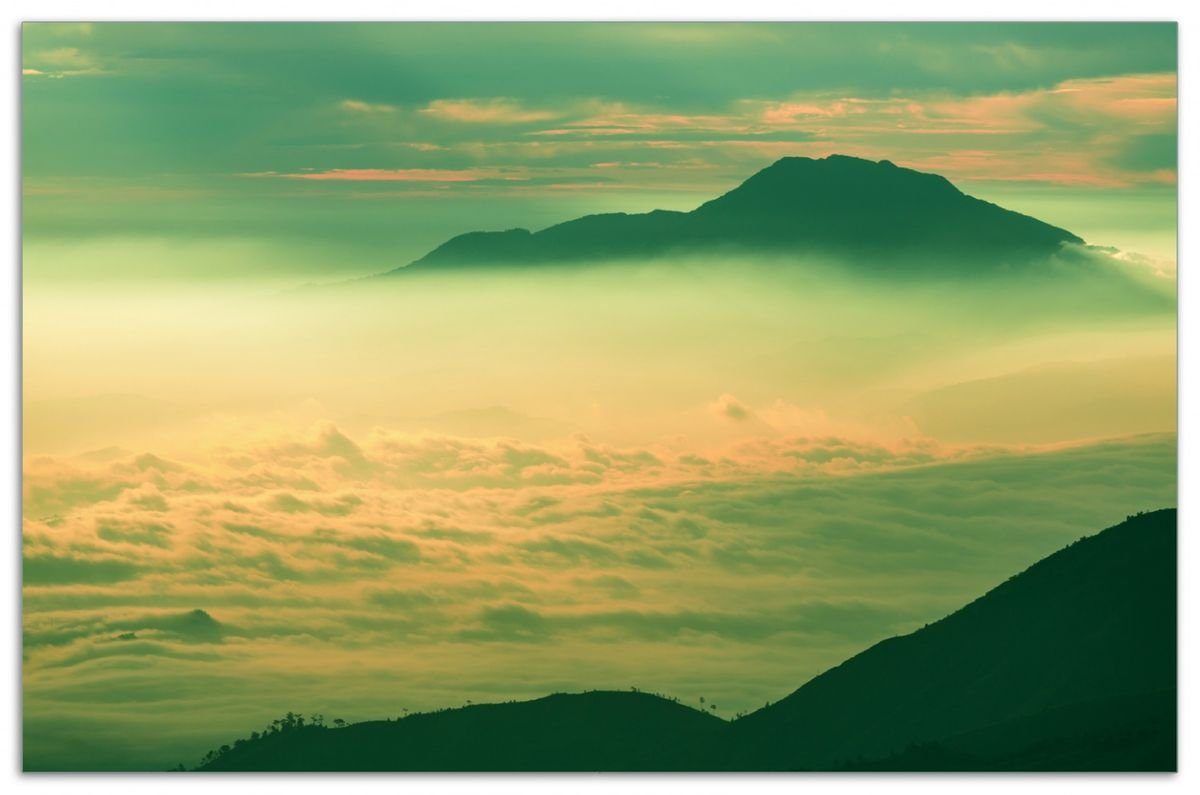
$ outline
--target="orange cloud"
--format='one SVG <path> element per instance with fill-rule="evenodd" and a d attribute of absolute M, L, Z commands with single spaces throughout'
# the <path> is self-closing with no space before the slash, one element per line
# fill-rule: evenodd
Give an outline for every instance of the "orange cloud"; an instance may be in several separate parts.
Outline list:
<path fill-rule="evenodd" d="M 690 133 L 701 132 L 747 132 L 754 129 L 747 119 L 736 113 L 724 114 L 690 114 L 666 112 L 636 108 L 620 103 L 604 103 L 588 102 L 582 104 L 578 110 L 579 118 L 564 123 L 558 128 L 537 131 L 532 135 L 547 136 L 578 134 L 596 136 L 642 135 L 685 131 Z"/>
<path fill-rule="evenodd" d="M 545 110 L 536 110 L 525 108 L 513 100 L 500 98 L 482 100 L 460 99 L 442 99 L 433 101 L 418 112 L 432 118 L 447 121 L 477 124 L 523 124 L 544 121 L 558 117 L 560 114 Z"/>
<path fill-rule="evenodd" d="M 807 119 L 811 117 L 822 117 L 826 118 L 845 115 L 848 110 L 848 103 L 838 101 L 827 105 L 822 105 L 814 103 L 792 102 L 784 102 L 773 105 L 765 109 L 762 114 L 762 121 L 771 125 L 790 124 L 802 119 Z"/>
<path fill-rule="evenodd" d="M 290 173 L 262 172 L 245 176 L 265 176 L 317 181 L 384 182 L 439 182 L 444 183 L 475 182 L 483 179 L 504 178 L 498 171 L 479 169 L 390 169 L 364 168 L 362 169 L 332 169 L 321 171 Z"/>
<path fill-rule="evenodd" d="M 913 167 L 936 171 L 954 180 L 1038 181 L 1067 185 L 1111 187 L 1176 181 L 1173 167 L 1133 168 L 1122 166 L 1122 155 L 1138 136 L 1174 134 L 1177 105 L 1174 73 L 1123 75 L 1065 81 L 1048 88 L 974 96 L 920 95 L 876 98 L 835 95 L 799 94 L 784 98 L 739 100 L 721 112 L 693 113 L 590 99 L 568 103 L 551 110 L 532 108 L 510 98 L 434 100 L 415 114 L 416 119 L 472 124 L 517 125 L 554 120 L 554 126 L 518 130 L 509 140 L 438 140 L 445 127 L 420 133 L 426 143 L 397 143 L 419 155 L 453 151 L 472 162 L 514 164 L 503 168 L 345 168 L 257 174 L 305 181 L 418 183 L 438 187 L 492 180 L 523 190 L 565 191 L 608 190 L 632 184 L 631 180 L 588 181 L 578 167 L 554 166 L 558 158 L 587 153 L 610 174 L 621 175 L 621 166 L 645 160 L 647 150 L 666 153 L 661 170 L 644 169 L 636 185 L 711 192 L 779 156 L 842 153 L 892 160 Z M 350 114 L 377 115 L 397 112 L 393 106 L 346 98 L 339 106 Z M 521 165 L 532 161 L 546 164 L 547 170 Z M 531 181 L 540 172 L 549 179 Z"/>
<path fill-rule="evenodd" d="M 369 103 L 361 100 L 351 99 L 346 99 L 339 103 L 339 107 L 344 110 L 355 113 L 372 114 L 389 113 L 393 113 L 397 110 L 395 106 L 381 103 Z"/>
<path fill-rule="evenodd" d="M 378 435 L 359 444 L 326 425 L 314 435 L 166 461 L 153 455 L 26 459 L 24 467 L 23 689 L 26 721 L 41 727 L 70 709 L 124 735 L 183 732 L 182 749 L 203 749 L 213 736 L 244 734 L 248 703 L 270 714 L 336 682 L 337 711 L 357 720 L 473 699 L 541 694 L 550 678 L 574 689 L 612 681 L 649 682 L 671 693 L 701 692 L 738 707 L 759 703 L 794 686 L 795 670 L 819 670 L 884 636 L 921 625 L 989 585 L 1027 555 L 1026 535 L 1051 546 L 1072 540 L 1114 514 L 1174 497 L 1175 437 L 1145 438 L 1018 457 L 976 452 L 950 467 L 954 452 L 925 440 L 892 445 L 825 436 L 755 440 L 724 452 L 676 454 L 595 444 L 581 438 L 540 446 L 493 440 Z M 1033 499 L 1040 511 L 1020 518 L 1021 537 L 1013 541 L 1012 504 Z M 913 577 L 928 577 L 940 587 L 911 597 Z M 110 696 L 116 686 L 137 694 L 136 710 Z"/>

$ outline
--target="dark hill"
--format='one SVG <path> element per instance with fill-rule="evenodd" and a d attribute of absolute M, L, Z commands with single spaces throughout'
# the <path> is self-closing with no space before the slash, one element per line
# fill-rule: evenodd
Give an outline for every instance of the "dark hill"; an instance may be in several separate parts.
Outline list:
<path fill-rule="evenodd" d="M 475 706 L 341 728 L 300 727 L 241 742 L 205 764 L 203 770 L 975 770 L 1172 770 L 1176 759 L 1176 512 L 1172 509 L 1139 515 L 1055 553 L 956 612 L 909 635 L 886 640 L 817 677 L 782 700 L 731 724 L 651 694 L 613 692 L 557 695 L 529 702 Z"/>
<path fill-rule="evenodd" d="M 901 168 L 886 160 L 877 162 L 835 154 L 823 159 L 786 157 L 759 172 L 734 189 L 688 213 L 657 210 L 646 214 L 615 213 L 586 216 L 533 233 L 521 228 L 498 232 L 472 232 L 452 238 L 408 268 L 489 266 L 499 264 L 536 265 L 694 254 L 750 253 L 771 255 L 808 254 L 852 255 L 861 266 L 905 263 L 911 268 L 932 269 L 956 268 L 970 273 L 986 267 L 1021 265 L 1056 252 L 1063 243 L 1083 243 L 1069 232 L 962 193 L 942 176 Z"/>
<path fill-rule="evenodd" d="M 908 744 L 903 751 L 883 758 L 869 759 L 856 758 L 845 762 L 841 769 L 865 771 L 1098 771 L 1172 771 L 1176 765 L 1176 689 L 1155 692 L 1102 698 L 1043 711 L 932 742 Z"/>
<path fill-rule="evenodd" d="M 556 694 L 532 701 L 478 705 L 415 715 L 395 721 L 364 722 L 339 729 L 299 727 L 235 747 L 206 766 L 205 770 L 426 771 L 479 771 L 688 770 L 706 766 L 703 750 L 719 746 L 730 725 L 716 717 L 648 693 L 595 691 L 581 694 Z"/>
<path fill-rule="evenodd" d="M 1176 688 L 1176 597 L 1175 510 L 1166 510 L 1138 516 L 1049 556 L 953 614 L 910 635 L 888 639 L 819 676 L 779 702 L 746 717 L 737 725 L 771 766 L 793 769 L 827 768 L 858 757 L 881 757 L 903 752 L 911 744 L 925 743 L 1096 699 L 1124 699 L 1131 710 L 1144 696 Z M 1175 725 L 1172 697 L 1170 724 Z"/>

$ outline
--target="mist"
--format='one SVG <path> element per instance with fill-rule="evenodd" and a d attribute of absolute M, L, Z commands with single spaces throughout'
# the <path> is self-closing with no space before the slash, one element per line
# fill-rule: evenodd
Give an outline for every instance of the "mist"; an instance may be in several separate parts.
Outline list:
<path fill-rule="evenodd" d="M 1164 277 L 1081 279 L 1050 270 L 1043 280 L 889 280 L 851 276 L 831 263 L 785 263 L 739 260 L 414 273 L 284 291 L 265 287 L 185 284 L 79 290 L 31 289 L 25 304 L 26 451 L 71 452 L 154 439 L 178 449 L 181 433 L 202 442 L 214 423 L 328 421 L 361 433 L 379 425 L 392 430 L 538 439 L 581 433 L 611 443 L 638 444 L 667 440 L 703 448 L 745 436 L 780 433 L 898 438 L 933 434 L 919 406 L 956 385 L 1037 378 L 1054 371 L 1057 397 L 1088 399 L 1095 421 L 1051 435 L 1031 400 L 974 400 L 958 409 L 963 427 L 979 427 L 971 442 L 1067 441 L 1173 428 L 1174 285 Z M 993 410 L 1006 414 L 1002 434 L 980 419 Z M 1130 388 L 1153 410 L 1129 412 Z"/>
<path fill-rule="evenodd" d="M 1153 273 L 1081 276 L 1080 268 L 1131 268 L 1107 255 L 1084 252 L 1048 264 L 1044 276 L 1018 279 L 892 279 L 849 273 L 844 263 L 728 259 L 423 272 L 282 290 L 274 283 L 32 284 L 24 294 L 24 758 L 27 769 L 167 769 L 293 709 L 360 721 L 474 701 L 532 697 L 554 690 L 637 687 L 720 704 L 722 716 L 758 707 L 873 642 L 931 621 L 1063 544 L 1139 510 L 1175 503 L 1174 285 Z"/>

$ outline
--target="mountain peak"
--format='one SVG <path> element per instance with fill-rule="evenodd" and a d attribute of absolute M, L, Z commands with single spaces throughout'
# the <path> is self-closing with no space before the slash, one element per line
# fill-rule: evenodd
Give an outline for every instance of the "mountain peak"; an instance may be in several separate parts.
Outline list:
<path fill-rule="evenodd" d="M 1042 261 L 1066 243 L 1084 242 L 1070 232 L 964 194 L 943 176 L 902 167 L 887 160 L 873 161 L 837 153 L 824 158 L 783 157 L 728 192 L 687 213 L 659 210 L 642 214 L 609 213 L 582 217 L 532 233 L 522 228 L 498 232 L 471 232 L 451 239 L 412 265 L 417 266 L 487 267 L 497 265 L 543 265 L 687 255 L 728 254 L 779 257 L 817 255 L 837 257 L 851 269 L 872 269 L 886 263 L 931 274 L 946 275 L 1025 265 Z"/>
<path fill-rule="evenodd" d="M 706 215 L 717 213 L 765 213 L 772 214 L 802 211 L 825 217 L 837 212 L 849 219 L 860 217 L 865 212 L 889 209 L 893 212 L 910 217 L 950 208 L 968 198 L 942 176 L 899 167 L 887 160 L 873 161 L 846 155 L 833 154 L 825 158 L 785 157 L 756 173 L 735 189 L 701 206 L 696 212 Z"/>

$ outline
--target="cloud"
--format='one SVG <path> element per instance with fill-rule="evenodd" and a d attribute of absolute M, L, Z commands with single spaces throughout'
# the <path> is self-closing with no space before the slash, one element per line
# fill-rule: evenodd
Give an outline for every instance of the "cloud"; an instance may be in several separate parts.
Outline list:
<path fill-rule="evenodd" d="M 313 512 L 328 516 L 346 516 L 353 512 L 363 501 L 354 494 L 345 495 L 329 501 L 322 501 L 318 500 L 306 501 L 287 493 L 277 493 L 271 499 L 271 504 L 274 509 L 288 513 Z"/>
<path fill-rule="evenodd" d="M 1173 162 L 1146 168 L 1129 158 L 1122 164 L 1119 155 L 1133 140 L 1148 134 L 1173 135 L 1176 110 L 1176 77 L 1172 72 L 1069 79 L 1044 88 L 965 95 L 928 91 L 899 96 L 860 96 L 811 92 L 778 99 L 747 98 L 704 113 L 673 111 L 666 107 L 584 99 L 564 104 L 555 126 L 532 131 L 528 134 L 556 142 L 552 147 L 533 147 L 516 142 L 488 144 L 492 151 L 506 150 L 524 157 L 564 157 L 574 152 L 675 153 L 669 164 L 674 171 L 698 156 L 702 165 L 691 177 L 710 181 L 751 153 L 773 158 L 791 154 L 818 156 L 841 152 L 894 160 L 904 165 L 938 171 L 954 179 L 1055 182 L 1060 184 L 1114 187 L 1174 180 Z M 487 109 L 506 105 L 466 105 L 461 109 L 463 117 L 484 121 Z M 609 170 L 633 168 L 612 158 L 596 161 Z M 514 112 L 513 118 L 531 122 L 535 117 Z"/>
<path fill-rule="evenodd" d="M 94 584 L 107 584 L 131 580 L 137 577 L 141 570 L 139 566 L 118 558 L 92 557 L 78 557 L 71 555 L 38 554 L 24 555 L 22 570 L 23 582 L 28 585 L 39 586 L 81 583 Z"/>
<path fill-rule="evenodd" d="M 711 412 L 716 416 L 738 422 L 742 422 L 751 418 L 752 414 L 749 408 L 731 395 L 725 393 L 709 406 Z"/>
<path fill-rule="evenodd" d="M 616 575 L 598 575 L 600 576 L 576 578 L 575 583 L 582 587 L 600 589 L 613 599 L 632 599 L 637 597 L 641 594 L 641 590 L 627 579 Z"/>
<path fill-rule="evenodd" d="M 589 136 L 667 136 L 680 133 L 685 135 L 721 133 L 745 135 L 754 133 L 753 125 L 737 114 L 723 113 L 702 114 L 671 112 L 658 109 L 631 106 L 625 103 L 603 102 L 583 102 L 574 109 L 575 118 L 565 122 L 559 128 L 539 130 L 534 135 L 555 136 L 578 134 Z"/>
<path fill-rule="evenodd" d="M 272 177 L 301 180 L 323 181 L 376 182 L 405 182 L 438 183 L 474 182 L 486 179 L 502 178 L 498 171 L 481 169 L 434 169 L 420 168 L 398 169 L 363 168 L 349 169 L 343 167 L 319 171 L 288 173 L 262 172 L 243 175 L 254 177 Z"/>
<path fill-rule="evenodd" d="M 370 103 L 365 101 L 354 99 L 346 99 L 338 103 L 338 107 L 349 112 L 359 114 L 391 114 L 396 112 L 397 108 L 393 105 L 378 103 Z"/>
<path fill-rule="evenodd" d="M 543 639 L 550 629 L 546 620 L 541 614 L 520 605 L 511 604 L 485 608 L 479 617 L 480 628 L 463 630 L 462 639 L 469 640 L 531 641 Z"/>
<path fill-rule="evenodd" d="M 32 58 L 39 63 L 61 68 L 78 69 L 89 68 L 94 62 L 92 58 L 76 47 L 59 47 L 53 49 L 40 51 L 32 54 Z"/>
<path fill-rule="evenodd" d="M 58 78 L 81 75 L 98 74 L 103 71 L 97 59 L 93 54 L 75 46 L 61 46 L 24 53 L 22 75 L 53 77 Z"/>
<path fill-rule="evenodd" d="M 554 111 L 529 109 L 514 100 L 503 98 L 489 99 L 441 99 L 431 102 L 418 112 L 436 120 L 473 124 L 518 125 L 545 121 L 555 118 L 560 114 Z"/>
<path fill-rule="evenodd" d="M 904 95 L 870 96 L 810 91 L 777 98 L 750 97 L 703 110 L 580 97 L 557 104 L 554 111 L 533 109 L 511 98 L 434 100 L 413 113 L 408 148 L 424 162 L 410 167 L 333 167 L 291 172 L 264 171 L 253 175 L 308 181 L 372 183 L 531 192 L 609 190 L 633 186 L 715 192 L 771 159 L 789 155 L 853 154 L 944 174 L 954 180 L 1043 182 L 1090 187 L 1111 187 L 1174 182 L 1176 172 L 1172 157 L 1176 108 L 1176 77 L 1170 72 L 1067 79 L 1044 88 L 957 95 L 928 90 Z M 396 115 L 398 106 L 349 99 L 338 103 L 344 111 L 358 115 Z M 445 133 L 446 123 L 472 128 L 487 125 L 493 129 L 485 140 Z M 464 166 L 464 162 L 502 163 L 503 167 Z M 380 157 L 394 163 L 393 144 Z M 432 148 L 420 142 L 438 140 Z"/>
<path fill-rule="evenodd" d="M 170 548 L 173 529 L 170 525 L 151 522 L 123 522 L 119 520 L 110 520 L 98 526 L 96 531 L 98 537 L 106 541 L 118 543 L 126 543 L 137 546 L 142 545 L 164 548 Z"/>
<path fill-rule="evenodd" d="M 808 102 L 785 101 L 771 105 L 762 110 L 762 121 L 769 125 L 787 126 L 813 117 L 822 118 L 828 118 L 847 115 L 851 106 L 848 102 L 840 101 L 824 105 Z"/>
<path fill-rule="evenodd" d="M 1156 436 L 1065 448 L 954 448 L 916 439 L 888 444 L 835 436 L 783 436 L 744 440 L 704 455 L 608 446 L 578 436 L 538 445 L 378 432 L 355 439 L 324 423 L 305 436 L 254 441 L 213 454 L 165 457 L 133 453 L 27 461 L 26 483 L 55 514 L 26 513 L 24 523 L 25 709 L 35 754 L 84 731 L 47 715 L 101 716 L 118 736 L 142 734 L 189 713 L 178 743 L 198 753 L 288 709 L 316 710 L 354 720 L 458 703 L 464 698 L 532 696 L 557 689 L 637 685 L 689 698 L 701 693 L 733 710 L 758 706 L 875 640 L 936 618 L 1052 550 L 1130 512 L 1174 503 L 1174 436 Z M 161 496 L 166 511 L 140 497 Z"/>

